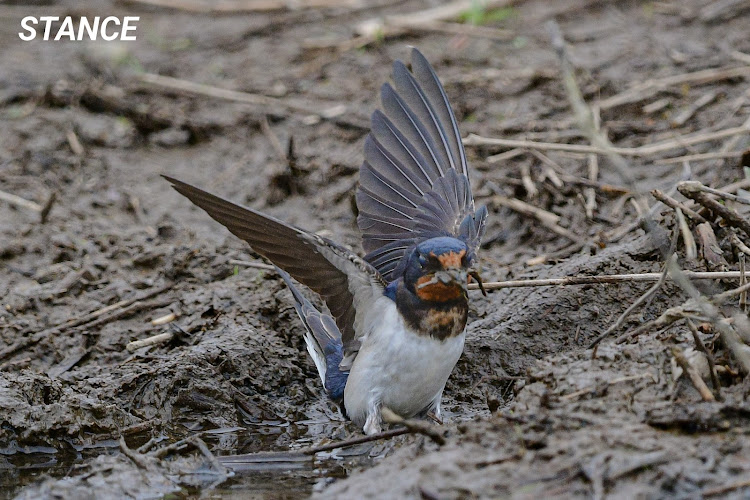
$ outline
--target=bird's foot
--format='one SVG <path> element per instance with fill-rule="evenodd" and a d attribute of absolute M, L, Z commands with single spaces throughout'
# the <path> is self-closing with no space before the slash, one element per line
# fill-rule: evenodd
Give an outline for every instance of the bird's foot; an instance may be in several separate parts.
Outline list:
<path fill-rule="evenodd" d="M 381 420 L 379 412 L 371 412 L 368 416 L 363 427 L 363 430 L 366 435 L 371 435 L 379 433 L 382 431 L 381 424 Z"/>
<path fill-rule="evenodd" d="M 444 422 L 442 418 L 441 412 L 439 408 L 437 410 L 433 411 L 429 411 L 426 415 L 427 419 L 428 418 L 437 424 L 442 425 Z"/>

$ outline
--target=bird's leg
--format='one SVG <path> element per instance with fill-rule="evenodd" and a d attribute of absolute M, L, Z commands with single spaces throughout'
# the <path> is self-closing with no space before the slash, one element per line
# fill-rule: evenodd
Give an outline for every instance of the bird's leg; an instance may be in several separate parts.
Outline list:
<path fill-rule="evenodd" d="M 382 422 L 380 407 L 380 403 L 371 403 L 365 423 L 363 430 L 365 434 L 370 435 L 380 433 L 382 430 L 381 426 Z"/>
<path fill-rule="evenodd" d="M 442 391 L 440 392 L 433 401 L 430 409 L 426 414 L 427 417 L 432 420 L 437 424 L 442 425 L 443 423 L 441 407 Z"/>
<path fill-rule="evenodd" d="M 441 410 L 439 406 L 433 410 L 429 411 L 426 416 L 437 424 L 442 425 L 444 422 L 442 418 Z"/>

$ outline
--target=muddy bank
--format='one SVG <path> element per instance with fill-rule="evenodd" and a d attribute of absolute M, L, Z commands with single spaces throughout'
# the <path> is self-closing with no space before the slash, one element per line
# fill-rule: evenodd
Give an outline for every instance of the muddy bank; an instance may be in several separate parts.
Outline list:
<path fill-rule="evenodd" d="M 659 188 L 686 202 L 673 186 L 688 177 L 718 188 L 745 178 L 738 157 L 749 146 L 747 133 L 694 142 L 695 137 L 738 127 L 747 121 L 747 11 L 706 10 L 704 3 L 518 2 L 508 8 L 472 14 L 487 31 L 458 35 L 439 30 L 411 30 L 355 50 L 345 46 L 357 23 L 377 16 L 426 10 L 426 2 L 387 2 L 366 8 L 343 7 L 231 15 L 205 15 L 102 0 L 81 4 L 59 0 L 44 6 L 10 7 L 0 26 L 0 117 L 0 189 L 43 205 L 56 196 L 43 224 L 38 211 L 0 201 L 0 463 L 3 497 L 50 498 L 59 492 L 80 498 L 193 494 L 212 487 L 219 494 L 254 494 L 260 497 L 382 495 L 429 498 L 642 495 L 665 497 L 743 495 L 740 482 L 747 479 L 747 382 L 713 330 L 701 326 L 701 337 L 721 365 L 722 403 L 706 403 L 684 377 L 677 380 L 671 347 L 693 348 L 692 335 L 683 322 L 670 330 L 653 328 L 625 345 L 604 341 L 593 360 L 588 344 L 650 287 L 650 283 L 509 289 L 472 297 L 466 349 L 445 390 L 446 446 L 411 435 L 321 454 L 304 462 L 225 476 L 212 456 L 293 449 L 354 437 L 358 433 L 326 399 L 304 345 L 288 291 L 272 273 L 236 262 L 260 260 L 244 245 L 168 189 L 159 174 L 176 176 L 359 249 L 353 199 L 368 117 L 393 60 L 407 58 L 407 45 L 417 45 L 433 62 L 459 117 L 462 133 L 519 140 L 586 145 L 570 110 L 544 23 L 556 18 L 566 38 L 585 98 L 599 103 L 602 126 L 616 147 L 676 143 L 655 153 L 628 154 L 630 169 L 643 189 Z M 604 157 L 544 148 L 468 147 L 476 202 L 490 206 L 489 226 L 481 255 L 485 281 L 661 271 L 661 255 L 636 222 L 638 216 L 621 178 Z M 19 43 L 15 15 L 48 8 L 77 15 L 141 15 L 140 38 L 128 45 Z M 667 241 L 675 240 L 682 267 L 698 270 L 738 269 L 738 257 L 723 219 L 704 211 L 716 233 L 720 257 L 687 259 L 673 210 L 660 206 L 653 214 Z M 278 99 L 279 107 L 239 103 L 152 84 L 144 75 L 159 75 Z M 635 311 L 612 337 L 653 319 L 687 298 L 679 288 L 670 283 Z M 557 231 L 501 203 L 498 193 L 542 209 L 556 217 Z M 706 294 L 735 287 L 736 281 L 695 283 Z M 130 352 L 128 343 L 162 334 L 171 338 Z M 178 449 L 165 447 L 189 438 L 201 439 Z M 305 110 L 338 110 L 317 119 Z M 171 324 L 151 323 L 174 313 Z"/>
<path fill-rule="evenodd" d="M 668 396 L 676 390 L 687 394 L 687 388 L 677 388 L 658 368 L 669 360 L 657 340 L 622 349 L 602 347 L 598 360 L 592 363 L 589 353 L 552 356 L 530 368 L 526 384 L 511 404 L 493 416 L 452 427 L 448 444 L 438 450 L 431 442 L 403 448 L 374 467 L 328 488 L 319 497 L 324 498 L 364 497 L 423 498 L 506 497 L 521 498 L 633 496 L 681 498 L 705 495 L 744 499 L 746 493 L 731 487 L 748 476 L 746 427 L 750 409 L 746 402 L 747 386 L 736 387 L 722 404 L 698 404 L 690 394 L 671 401 Z"/>

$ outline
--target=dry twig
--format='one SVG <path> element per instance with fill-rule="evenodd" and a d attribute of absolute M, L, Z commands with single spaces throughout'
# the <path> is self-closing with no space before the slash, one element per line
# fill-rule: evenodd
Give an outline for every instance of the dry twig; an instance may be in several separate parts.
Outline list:
<path fill-rule="evenodd" d="M 154 326 L 159 326 L 167 324 L 175 320 L 177 316 L 175 313 L 170 313 L 168 314 L 151 320 L 151 324 Z"/>
<path fill-rule="evenodd" d="M 655 382 L 655 378 L 653 374 L 649 372 L 645 372 L 637 375 L 628 376 L 617 378 L 612 380 L 606 381 L 606 385 L 609 386 L 625 382 L 640 380 L 646 378 L 650 378 Z M 597 388 L 596 386 L 576 391 L 560 396 L 560 400 L 572 400 L 584 395 L 596 392 Z"/>
<path fill-rule="evenodd" d="M 487 185 L 496 195 L 492 197 L 492 201 L 498 205 L 506 207 L 518 212 L 528 217 L 531 217 L 537 220 L 543 225 L 557 234 L 566 238 L 574 242 L 580 241 L 580 237 L 571 231 L 559 225 L 560 216 L 547 211 L 543 209 L 514 198 L 510 198 L 504 195 L 501 189 L 491 181 L 487 181 Z"/>
<path fill-rule="evenodd" d="M 521 177 L 522 183 L 525 189 L 528 198 L 535 198 L 539 193 L 539 192 L 531 177 L 531 164 L 528 162 L 523 162 L 520 167 Z"/>
<path fill-rule="evenodd" d="M 593 219 L 594 213 L 597 205 L 596 200 L 596 193 L 593 188 L 586 188 L 584 191 L 586 216 L 589 220 Z M 596 182 L 598 178 L 599 172 L 598 156 L 592 153 L 588 155 L 588 176 L 589 180 Z M 593 111 L 593 124 L 596 130 L 599 130 L 600 126 L 600 116 L 599 109 L 595 108 Z"/>
<path fill-rule="evenodd" d="M 740 281 L 740 286 L 744 285 L 747 282 L 745 264 L 745 253 L 740 251 L 738 257 L 740 268 L 740 272 L 741 276 Z M 746 311 L 747 301 L 747 293 L 743 292 L 739 298 L 739 306 L 742 311 Z"/>
<path fill-rule="evenodd" d="M 122 300 L 114 304 L 104 307 L 92 312 L 65 322 L 50 328 L 48 328 L 30 336 L 19 339 L 13 344 L 0 351 L 0 360 L 12 355 L 21 350 L 37 343 L 49 336 L 54 334 L 58 334 L 70 328 L 85 325 L 92 325 L 97 324 L 101 317 L 109 313 L 114 313 L 114 315 L 118 315 L 127 308 L 146 299 L 156 296 L 172 288 L 175 284 L 168 284 L 147 291 L 137 296 L 130 299 Z M 113 319 L 111 315 L 103 319 L 109 320 Z"/>
<path fill-rule="evenodd" d="M 664 273 L 637 273 L 635 274 L 603 275 L 593 276 L 574 276 L 559 278 L 502 281 L 498 282 L 484 282 L 485 290 L 495 290 L 507 288 L 553 286 L 590 285 L 599 284 L 611 284 L 627 282 L 658 282 Z M 737 271 L 716 272 L 682 271 L 686 278 L 699 280 L 708 279 L 739 279 L 741 273 Z M 479 289 L 477 284 L 473 283 L 468 285 L 471 290 Z"/>
<path fill-rule="evenodd" d="M 477 0 L 456 0 L 431 8 L 413 12 L 373 18 L 357 24 L 356 31 L 362 36 L 369 40 L 381 39 L 388 36 L 400 35 L 407 29 L 418 29 L 444 20 L 457 18 L 460 14 L 475 6 Z M 481 3 L 484 8 L 495 8 L 509 5 L 510 0 L 488 0 Z M 509 35 L 500 31 L 500 37 Z"/>
<path fill-rule="evenodd" d="M 388 439 L 407 434 L 419 433 L 426 434 L 424 426 L 418 428 L 405 426 L 370 435 L 358 436 L 353 438 L 300 449 L 280 452 L 262 452 L 218 457 L 219 462 L 230 468 L 237 468 L 253 464 L 259 464 L 271 462 L 296 461 L 321 453 L 383 439 Z M 430 434 L 436 434 L 439 439 L 445 440 L 433 427 L 427 424 Z M 431 439 L 434 437 L 428 434 Z"/>
<path fill-rule="evenodd" d="M 555 278 L 520 280 L 513 280 L 494 282 L 484 282 L 485 290 L 496 290 L 510 288 L 558 286 L 590 285 L 601 284 L 613 284 L 629 282 L 658 282 L 664 273 L 636 273 L 630 274 L 587 276 L 572 276 L 560 278 Z M 739 279 L 741 273 L 737 271 L 707 272 L 696 271 L 682 271 L 689 279 L 702 280 L 732 280 Z M 275 270 L 273 266 L 260 263 L 232 259 L 229 263 L 273 271 Z M 471 283 L 467 286 L 471 290 L 479 290 L 478 284 Z"/>
<path fill-rule="evenodd" d="M 0 191 L 0 200 L 4 201 L 10 204 L 30 210 L 35 212 L 39 212 L 42 210 L 42 206 L 35 202 L 26 199 L 16 195 L 2 191 Z"/>
<path fill-rule="evenodd" d="M 234 265 L 253 268 L 258 269 L 271 271 L 275 271 L 275 267 L 272 265 L 259 262 L 250 261 L 234 259 L 231 259 L 227 262 L 231 265 Z"/>
<path fill-rule="evenodd" d="M 69 129 L 66 134 L 66 138 L 70 147 L 72 152 L 77 156 L 82 156 L 86 153 L 77 135 L 73 129 Z"/>
<path fill-rule="evenodd" d="M 218 485 L 228 477 L 228 473 L 225 467 L 209 449 L 205 442 L 199 436 L 194 436 L 190 442 L 197 448 L 210 464 L 219 477 L 214 483 L 214 485 Z"/>
<path fill-rule="evenodd" d="M 599 102 L 600 109 L 610 109 L 617 106 L 642 101 L 652 96 L 662 90 L 672 86 L 687 84 L 699 85 L 733 78 L 750 76 L 750 66 L 709 69 L 699 71 L 650 80 L 634 85 L 629 89 Z"/>
<path fill-rule="evenodd" d="M 707 222 L 705 218 L 687 206 L 683 203 L 676 200 L 670 196 L 657 189 L 651 191 L 652 196 L 666 205 L 676 210 L 678 209 L 696 223 L 703 223 Z"/>
<path fill-rule="evenodd" d="M 704 401 L 713 402 L 715 398 L 697 371 L 689 362 L 680 348 L 676 346 L 673 346 L 671 351 L 676 362 L 682 369 L 685 374 L 687 374 L 693 385 L 699 393 Z"/>
<path fill-rule="evenodd" d="M 153 458 L 148 456 L 143 455 L 137 452 L 130 449 L 127 445 L 125 441 L 124 436 L 120 436 L 119 441 L 119 445 L 120 449 L 124 455 L 134 462 L 139 468 L 146 470 L 151 470 L 154 466 Z"/>
<path fill-rule="evenodd" d="M 467 146 L 496 146 L 512 148 L 522 148 L 546 151 L 563 151 L 590 154 L 591 153 L 608 155 L 613 154 L 635 157 L 646 157 L 676 149 L 735 136 L 740 135 L 750 134 L 750 128 L 743 125 L 713 132 L 691 134 L 677 137 L 673 139 L 645 145 L 633 148 L 616 147 L 612 146 L 571 144 L 543 142 L 513 139 L 491 138 L 470 134 L 462 142 Z"/>
<path fill-rule="evenodd" d="M 701 255 L 711 270 L 718 269 L 724 269 L 727 264 L 723 256 L 723 252 L 719 244 L 714 231 L 710 223 L 705 222 L 696 225 L 696 231 L 700 244 Z"/>
<path fill-rule="evenodd" d="M 706 22 L 725 21 L 737 15 L 747 8 L 749 3 L 748 0 L 715 0 L 702 7 L 699 12 L 699 17 L 701 21 Z"/>
<path fill-rule="evenodd" d="M 721 320 L 716 306 L 750 289 L 750 283 L 716 295 L 707 299 L 701 295 L 689 282 L 680 284 L 682 288 L 690 290 L 690 299 L 681 305 L 669 308 L 656 319 L 646 323 L 622 335 L 616 339 L 616 343 L 621 343 L 633 338 L 653 328 L 665 328 L 682 319 L 690 317 L 700 318 L 704 316 L 708 318 L 719 333 L 722 341 L 738 362 L 743 373 L 750 374 L 750 349 L 744 344 L 736 331 L 725 321 Z"/>
<path fill-rule="evenodd" d="M 118 0 L 121 4 L 132 5 L 140 4 L 155 7 L 167 8 L 186 12 L 212 14 L 225 14 L 255 12 L 270 12 L 284 10 L 297 10 L 301 8 L 311 8 L 359 7 L 361 0 L 304 0 L 300 1 L 280 0 L 214 0 L 210 1 L 192 0 Z"/>
<path fill-rule="evenodd" d="M 543 254 L 528 259 L 523 263 L 528 266 L 533 266 L 542 264 L 551 260 L 557 260 L 566 258 L 584 248 L 589 243 L 581 239 L 577 242 L 571 243 L 558 250 L 549 253 Z"/>
<path fill-rule="evenodd" d="M 82 328 L 84 327 L 89 329 L 101 326 L 123 317 L 132 315 L 143 310 L 149 310 L 167 306 L 172 303 L 172 299 L 155 299 L 150 301 L 135 301 L 127 306 L 114 311 L 109 314 L 100 317 L 83 325 L 78 326 Z"/>
<path fill-rule="evenodd" d="M 385 33 L 389 36 L 395 36 L 410 31 L 417 31 L 443 33 L 453 35 L 457 35 L 501 41 L 507 41 L 511 40 L 516 36 L 513 31 L 483 26 L 450 22 L 434 21 L 420 21 L 416 22 L 409 19 L 405 21 L 396 17 L 388 22 L 390 23 L 385 27 Z"/>
<path fill-rule="evenodd" d="M 698 203 L 720 216 L 726 221 L 726 223 L 743 231 L 750 237 L 750 223 L 742 217 L 734 210 L 723 205 L 708 195 L 702 184 L 696 181 L 687 181 L 679 183 L 678 188 L 681 194 L 694 200 Z"/>
<path fill-rule="evenodd" d="M 706 193 L 712 194 L 731 201 L 736 202 L 741 204 L 750 205 L 750 200 L 736 195 L 732 193 L 725 192 L 719 189 L 712 188 L 701 183 L 693 180 L 690 184 L 689 189 L 696 189 Z M 687 185 L 687 182 L 683 182 L 682 185 Z"/>
<path fill-rule="evenodd" d="M 0 200 L 19 207 L 38 213 L 40 217 L 40 222 L 45 223 L 52 207 L 56 200 L 56 193 L 52 192 L 43 206 L 39 204 L 16 195 L 2 191 L 0 191 Z"/>
<path fill-rule="evenodd" d="M 667 274 L 667 268 L 665 267 L 664 271 L 660 275 L 658 281 L 651 287 L 623 312 L 618 318 L 606 331 L 601 334 L 590 344 L 588 348 L 591 349 L 595 347 L 623 324 L 626 318 L 638 307 L 645 302 L 651 297 L 656 294 L 666 280 Z"/>
<path fill-rule="evenodd" d="M 702 108 L 711 103 L 720 95 L 719 91 L 714 90 L 707 93 L 694 101 L 670 121 L 673 127 L 681 127 L 698 111 Z"/>
<path fill-rule="evenodd" d="M 134 341 L 129 342 L 126 346 L 127 351 L 131 353 L 141 348 L 149 346 L 158 345 L 171 341 L 174 336 L 173 332 L 167 332 L 152 336 L 142 340 Z"/>
<path fill-rule="evenodd" d="M 322 110 L 318 107 L 297 103 L 291 101 L 263 95 L 237 91 L 156 74 L 144 73 L 137 76 L 142 83 L 172 91 L 204 96 L 252 105 L 260 107 L 270 114 L 278 114 L 281 109 L 287 112 L 299 113 L 313 118 L 318 121 L 323 120 L 328 120 L 359 128 L 369 129 L 368 125 L 346 116 L 346 106 L 340 104 L 334 105 Z M 314 125 L 315 121 L 311 120 L 306 122 Z"/>
<path fill-rule="evenodd" d="M 689 261 L 694 261 L 697 257 L 697 248 L 696 243 L 683 212 L 681 208 L 677 207 L 674 209 L 680 232 L 685 248 L 686 259 Z"/>
<path fill-rule="evenodd" d="M 653 163 L 665 165 L 666 164 L 681 163 L 685 161 L 695 162 L 696 161 L 719 159 L 738 158 L 742 156 L 742 152 L 728 151 L 730 152 L 714 152 L 693 154 L 669 158 L 658 159 Z"/>
<path fill-rule="evenodd" d="M 224 456 L 218 457 L 219 462 L 228 467 L 234 469 L 245 467 L 254 464 L 263 464 L 271 462 L 279 462 L 308 460 L 308 457 L 321 453 L 366 443 L 378 440 L 391 438 L 411 433 L 410 429 L 403 427 L 392 429 L 375 434 L 359 436 L 353 438 L 321 445 L 294 450 L 277 452 L 261 452 L 245 454 Z"/>
<path fill-rule="evenodd" d="M 743 179 L 736 182 L 723 186 L 719 188 L 722 192 L 729 193 L 736 193 L 741 189 L 745 189 L 750 188 L 750 179 Z"/>
<path fill-rule="evenodd" d="M 446 441 L 442 434 L 438 431 L 436 427 L 424 421 L 413 419 L 406 419 L 400 416 L 385 406 L 381 408 L 381 414 L 384 420 L 389 423 L 402 425 L 414 433 L 422 434 L 428 437 L 434 442 L 439 445 L 444 445 Z"/>
<path fill-rule="evenodd" d="M 743 253 L 747 256 L 750 256 L 750 248 L 743 242 L 740 239 L 735 232 L 732 232 L 730 236 L 730 240 L 732 244 L 736 247 L 738 251 Z"/>
<path fill-rule="evenodd" d="M 721 385 L 717 375 L 715 361 L 713 355 L 706 347 L 701 339 L 697 328 L 690 318 L 686 318 L 686 323 L 693 337 L 696 347 L 706 356 L 709 367 L 712 384 L 715 392 L 715 396 L 717 400 L 721 401 L 723 398 L 721 394 Z"/>
<path fill-rule="evenodd" d="M 724 495 L 738 489 L 746 488 L 750 487 L 750 478 L 746 478 L 740 480 L 717 487 L 703 490 L 701 493 L 701 496 L 706 497 Z"/>

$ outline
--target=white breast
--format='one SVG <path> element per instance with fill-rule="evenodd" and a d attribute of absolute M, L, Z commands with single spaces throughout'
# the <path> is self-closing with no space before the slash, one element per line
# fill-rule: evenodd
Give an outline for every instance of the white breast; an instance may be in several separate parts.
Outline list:
<path fill-rule="evenodd" d="M 410 331 L 399 314 L 393 301 L 384 296 L 376 305 L 377 321 L 372 322 L 373 327 L 366 337 L 352 366 L 345 389 L 344 401 L 348 416 L 359 425 L 363 425 L 369 411 L 381 404 L 405 418 L 411 417 L 423 410 L 442 392 L 448 378 L 463 350 L 465 333 L 441 341 L 430 337 L 422 336 Z"/>

